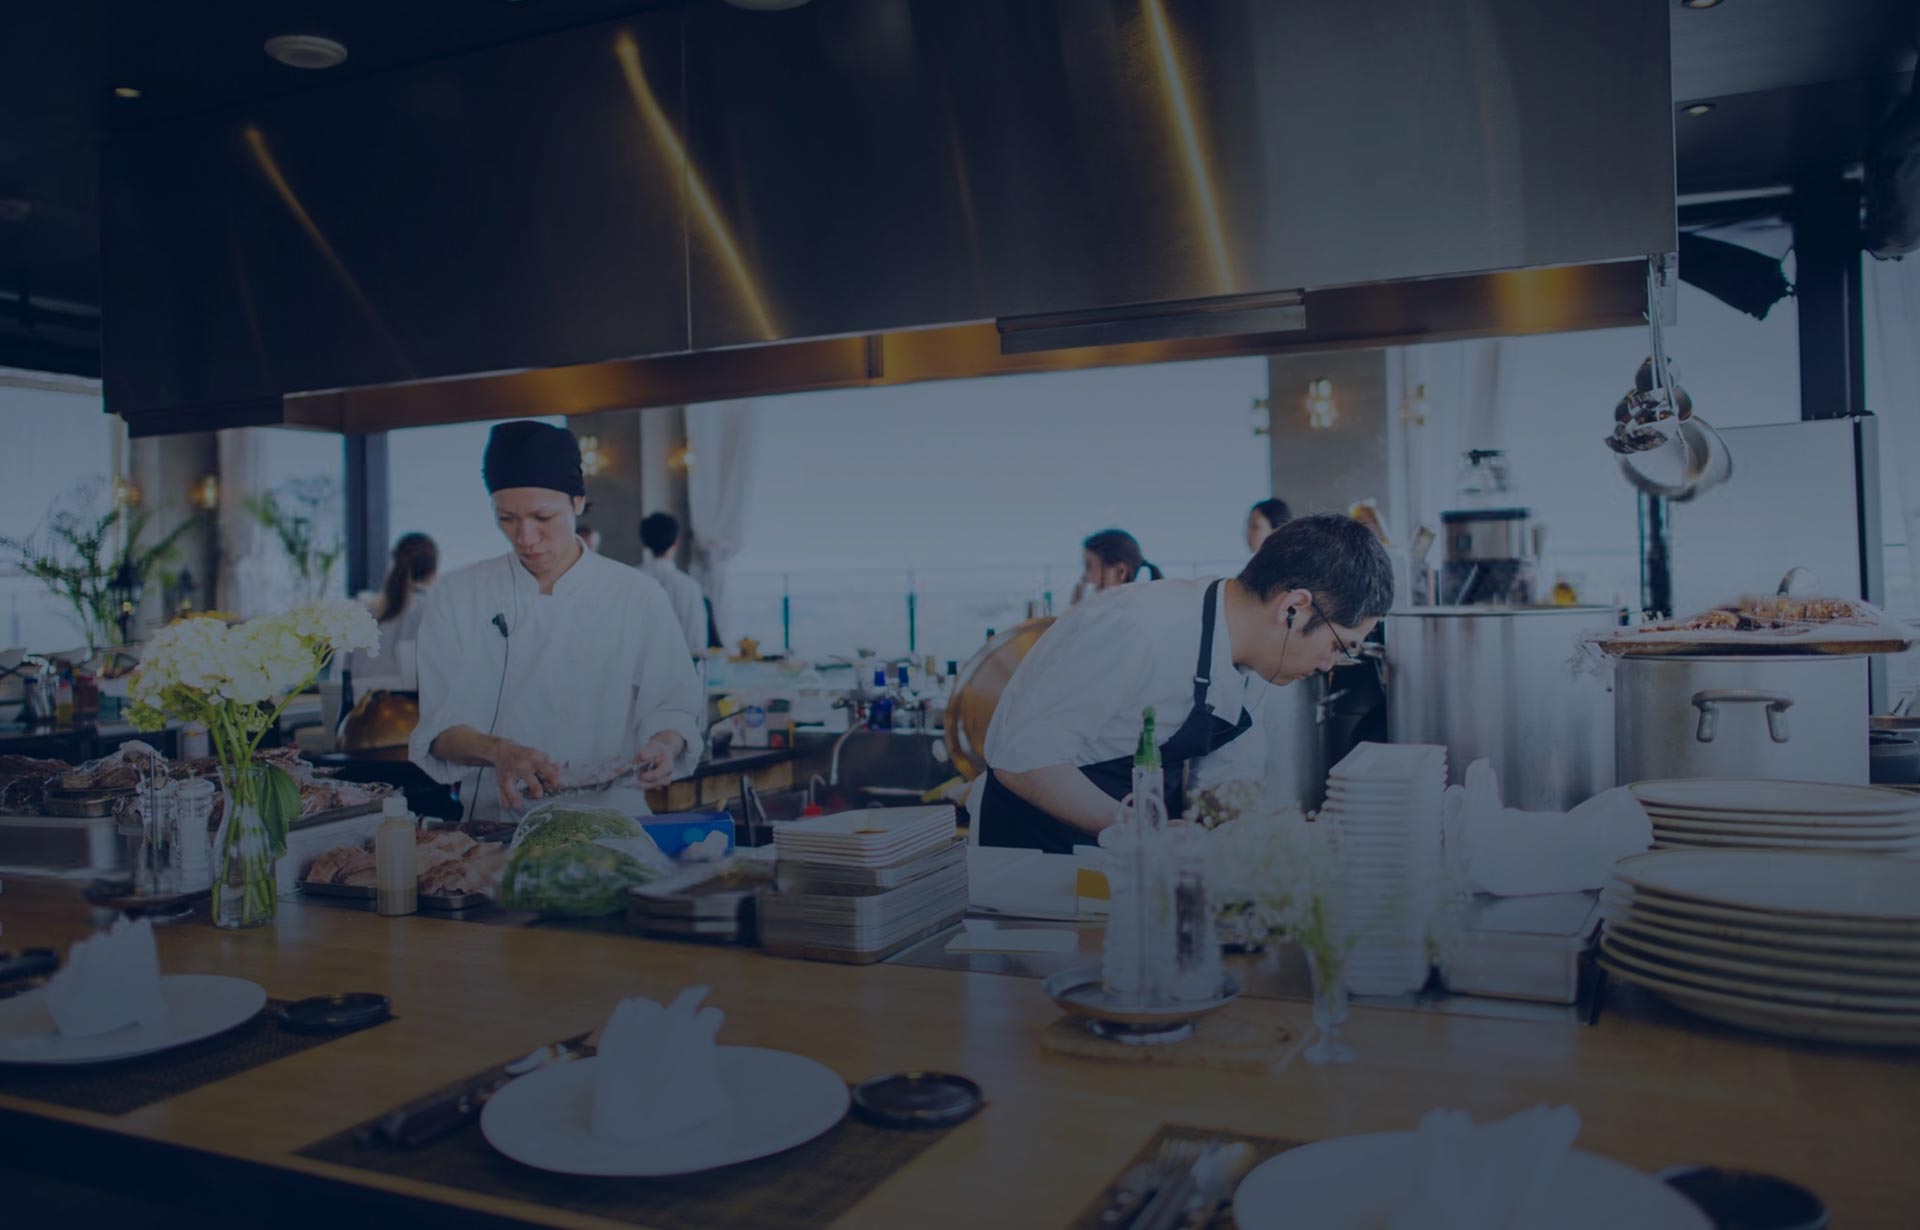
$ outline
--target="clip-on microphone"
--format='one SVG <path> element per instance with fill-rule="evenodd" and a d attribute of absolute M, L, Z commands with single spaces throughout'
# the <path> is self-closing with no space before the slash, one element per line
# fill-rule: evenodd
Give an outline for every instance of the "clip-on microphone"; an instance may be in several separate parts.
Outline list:
<path fill-rule="evenodd" d="M 504 640 L 509 638 L 509 628 L 504 613 L 497 613 L 492 618 L 491 622 Z"/>

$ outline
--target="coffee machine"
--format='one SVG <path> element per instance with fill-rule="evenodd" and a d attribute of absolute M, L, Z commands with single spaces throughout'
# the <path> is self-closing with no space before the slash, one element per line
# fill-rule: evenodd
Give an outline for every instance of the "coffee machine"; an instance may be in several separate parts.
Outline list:
<path fill-rule="evenodd" d="M 1544 528 L 1533 525 L 1530 510 L 1515 503 L 1505 456 L 1500 450 L 1473 450 L 1466 453 L 1458 487 L 1459 507 L 1442 513 L 1444 558 L 1434 600 L 1443 605 L 1526 606 L 1536 601 L 1540 541 Z"/>

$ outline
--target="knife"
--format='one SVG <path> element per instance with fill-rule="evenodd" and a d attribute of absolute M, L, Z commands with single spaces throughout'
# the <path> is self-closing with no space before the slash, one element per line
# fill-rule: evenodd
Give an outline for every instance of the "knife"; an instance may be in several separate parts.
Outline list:
<path fill-rule="evenodd" d="M 515 1079 L 551 1064 L 570 1061 L 583 1056 L 590 1033 L 583 1033 L 541 1048 L 452 1088 L 432 1092 L 392 1110 L 355 1131 L 355 1142 L 363 1147 L 386 1144 L 413 1149 L 443 1137 L 477 1116 L 491 1097 Z"/>

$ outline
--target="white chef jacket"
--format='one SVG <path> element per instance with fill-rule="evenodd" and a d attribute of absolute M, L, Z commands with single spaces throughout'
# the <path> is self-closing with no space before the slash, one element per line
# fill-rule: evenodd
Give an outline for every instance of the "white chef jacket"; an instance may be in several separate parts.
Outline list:
<path fill-rule="evenodd" d="M 705 700 L 667 596 L 658 583 L 623 564 L 587 550 L 547 594 L 511 553 L 440 578 L 425 606 L 417 644 L 421 718 L 410 739 L 410 759 L 434 780 L 472 791 L 472 816 L 491 819 L 501 812 L 493 771 L 453 763 L 429 752 L 435 737 L 454 726 L 469 726 L 539 750 L 557 762 L 583 768 L 634 756 L 655 734 L 675 730 L 687 743 L 672 767 L 677 777 L 692 772 L 700 757 Z M 503 638 L 493 620 L 504 616 L 510 634 Z"/>
<path fill-rule="evenodd" d="M 423 584 L 414 586 L 401 615 L 378 622 L 379 643 L 377 655 L 358 649 L 350 655 L 348 663 L 356 696 L 364 696 L 377 689 L 411 692 L 418 690 L 417 640 L 429 586 Z"/>
<path fill-rule="evenodd" d="M 1041 636 L 1006 686 L 989 726 L 984 757 L 992 770 L 1022 772 L 1059 764 L 1085 766 L 1136 752 L 1144 707 L 1153 706 L 1160 740 L 1170 739 L 1191 712 L 1207 581 L 1182 579 L 1123 586 L 1102 593 L 1101 600 L 1074 606 Z M 1207 697 L 1215 716 L 1237 724 L 1249 699 L 1250 674 L 1236 667 L 1222 596 L 1217 593 L 1214 647 Z M 1195 768 L 1213 781 L 1260 778 L 1266 754 L 1265 741 L 1246 733 L 1196 763 Z"/>
<path fill-rule="evenodd" d="M 702 591 L 699 584 L 670 560 L 654 557 L 640 565 L 640 571 L 658 582 L 665 591 L 682 628 L 690 653 L 696 656 L 704 654 L 707 648 L 707 620 Z"/>

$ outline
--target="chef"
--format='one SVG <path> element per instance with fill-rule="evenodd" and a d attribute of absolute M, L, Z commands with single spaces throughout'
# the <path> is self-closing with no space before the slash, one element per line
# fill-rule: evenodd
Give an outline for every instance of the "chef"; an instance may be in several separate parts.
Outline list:
<path fill-rule="evenodd" d="M 586 549 L 575 532 L 585 492 L 578 442 L 569 431 L 536 421 L 516 421 L 494 427 L 485 450 L 483 473 L 496 521 L 511 551 L 441 578 L 423 613 L 418 645 L 421 717 L 410 742 L 410 759 L 436 781 L 461 784 L 472 818 L 491 819 L 542 797 L 560 782 L 563 767 L 591 770 L 630 763 L 638 769 L 637 787 L 658 787 L 696 767 L 705 701 L 674 610 L 658 583 L 623 564 Z M 620 801 L 643 812 L 639 789 Z"/>
<path fill-rule="evenodd" d="M 1205 767 L 1210 780 L 1261 779 L 1267 754 L 1264 739 L 1240 740 L 1253 724 L 1254 684 L 1286 684 L 1329 669 L 1370 632 L 1392 603 L 1393 587 L 1389 557 L 1365 526 L 1342 515 L 1295 518 L 1269 536 L 1239 576 L 1223 580 L 1173 580 L 1127 586 L 1072 609 L 1045 633 L 1015 671 L 994 713 L 984 749 L 988 770 L 975 797 L 981 844 L 1038 848 L 1059 854 L 1095 841 L 1131 787 L 1132 762 L 1145 707 L 1154 708 L 1164 740 L 1160 745 L 1170 814 L 1182 814 L 1184 769 Z"/>

